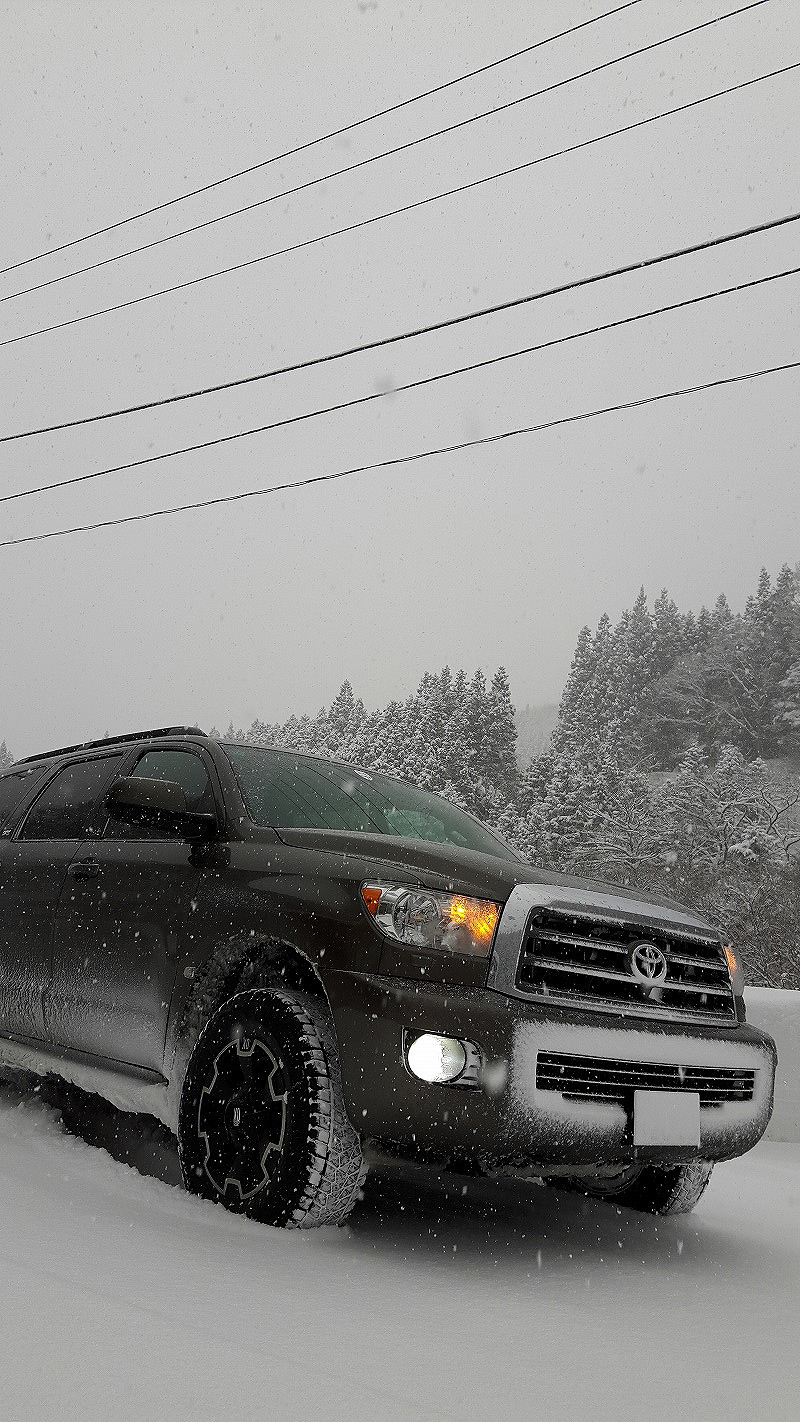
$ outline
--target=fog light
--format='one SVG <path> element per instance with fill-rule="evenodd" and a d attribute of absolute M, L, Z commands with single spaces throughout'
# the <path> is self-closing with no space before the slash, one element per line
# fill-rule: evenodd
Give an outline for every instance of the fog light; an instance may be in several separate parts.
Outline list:
<path fill-rule="evenodd" d="M 410 1071 L 421 1080 L 431 1083 L 445 1083 L 454 1081 L 465 1069 L 467 1057 L 464 1045 L 458 1039 L 426 1033 L 415 1038 L 407 1049 L 407 1063 Z"/>

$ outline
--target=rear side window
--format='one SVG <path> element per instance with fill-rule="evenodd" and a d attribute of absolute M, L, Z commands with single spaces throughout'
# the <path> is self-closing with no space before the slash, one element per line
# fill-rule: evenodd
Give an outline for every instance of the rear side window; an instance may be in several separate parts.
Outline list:
<path fill-rule="evenodd" d="M 120 764 L 123 756 L 115 755 L 75 763 L 64 767 L 46 787 L 34 804 L 25 820 L 20 837 L 26 840 L 73 840 L 85 838 L 88 833 L 94 807 L 102 790 Z"/>
<path fill-rule="evenodd" d="M 36 767 L 0 778 L 0 829 L 12 815 L 25 796 L 42 777 L 44 770 L 40 767 Z"/>

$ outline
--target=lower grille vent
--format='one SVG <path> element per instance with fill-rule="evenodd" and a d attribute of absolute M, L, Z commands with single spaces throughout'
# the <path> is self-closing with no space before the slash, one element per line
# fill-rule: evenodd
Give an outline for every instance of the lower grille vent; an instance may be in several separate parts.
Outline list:
<path fill-rule="evenodd" d="M 630 1103 L 634 1090 L 685 1091 L 699 1093 L 701 1107 L 718 1106 L 728 1102 L 749 1101 L 754 1097 L 755 1070 L 640 1062 L 556 1053 L 539 1052 L 537 1060 L 536 1085 L 538 1090 L 559 1092 L 567 1098 Z"/>

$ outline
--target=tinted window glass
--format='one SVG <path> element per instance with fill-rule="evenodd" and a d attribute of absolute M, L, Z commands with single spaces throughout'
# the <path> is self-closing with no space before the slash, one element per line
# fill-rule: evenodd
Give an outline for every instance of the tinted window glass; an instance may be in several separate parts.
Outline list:
<path fill-rule="evenodd" d="M 0 827 L 6 822 L 26 795 L 43 775 L 43 770 L 40 766 L 22 772 L 10 774 L 0 778 Z"/>
<path fill-rule="evenodd" d="M 439 797 L 381 775 L 302 756 L 231 744 L 224 747 L 236 774 L 251 818 L 258 824 L 274 827 L 330 829 L 369 832 L 457 845 L 519 862 L 519 856 L 479 822 Z"/>
<path fill-rule="evenodd" d="M 72 764 L 61 770 L 40 795 L 26 818 L 22 829 L 21 838 L 47 840 L 84 838 L 88 831 L 94 807 L 104 787 L 123 758 L 117 755 Z"/>
<path fill-rule="evenodd" d="M 209 776 L 200 757 L 189 752 L 168 750 L 156 750 L 145 754 L 137 763 L 132 773 L 133 776 L 175 783 L 184 791 L 187 809 L 196 812 L 214 812 L 213 792 Z"/>
<path fill-rule="evenodd" d="M 184 790 L 187 810 L 204 813 L 215 813 L 215 801 L 211 781 L 201 757 L 189 752 L 178 750 L 157 750 L 146 753 L 136 764 L 130 776 L 175 783 Z M 143 826 L 127 825 L 120 821 L 110 819 L 106 829 L 106 837 L 116 839 L 165 839 L 164 829 Z"/>

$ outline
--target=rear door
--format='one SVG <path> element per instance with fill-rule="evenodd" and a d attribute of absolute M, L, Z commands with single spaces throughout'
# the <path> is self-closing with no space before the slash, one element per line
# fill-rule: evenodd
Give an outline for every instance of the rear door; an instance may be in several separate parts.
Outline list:
<path fill-rule="evenodd" d="M 46 1039 L 46 997 L 50 981 L 53 935 L 58 903 L 79 845 L 88 833 L 96 803 L 121 760 L 120 754 L 88 758 L 61 766 L 45 784 L 13 834 L 0 840 L 0 1031 L 3 1035 Z"/>
<path fill-rule="evenodd" d="M 162 1071 L 167 1018 L 177 968 L 197 926 L 195 917 L 203 872 L 203 852 L 174 836 L 108 821 L 101 839 L 82 845 L 59 905 L 54 943 L 48 1026 L 54 1043 L 158 1072 Z M 165 748 L 147 749 L 125 774 L 174 782 L 183 787 L 188 808 L 220 813 L 214 768 L 201 748 Z"/>

